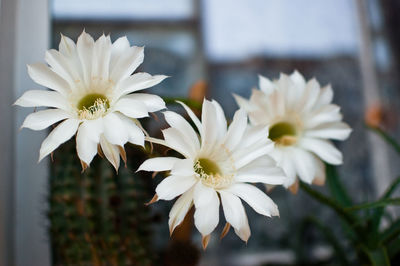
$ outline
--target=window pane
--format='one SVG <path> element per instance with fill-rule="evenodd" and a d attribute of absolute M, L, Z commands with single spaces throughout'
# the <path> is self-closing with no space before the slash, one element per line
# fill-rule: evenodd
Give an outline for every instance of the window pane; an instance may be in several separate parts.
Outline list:
<path fill-rule="evenodd" d="M 125 19 L 144 20 L 180 20 L 192 18 L 194 13 L 193 0 L 127 0 L 53 0 L 52 11 L 53 17 L 57 19 L 104 19 L 121 20 Z"/>
<path fill-rule="evenodd" d="M 339 54 L 353 54 L 357 48 L 357 35 L 354 15 L 355 11 L 351 1 L 343 0 L 328 0 L 324 1 L 306 0 L 294 0 L 290 1 L 272 0 L 268 1 L 260 0 L 237 0 L 233 6 L 230 0 L 222 0 L 218 1 L 204 0 L 204 21 L 206 45 L 206 52 L 211 61 L 237 61 L 260 55 L 266 55 L 276 57 L 316 57 Z M 229 12 L 226 11 L 229 5 Z"/>

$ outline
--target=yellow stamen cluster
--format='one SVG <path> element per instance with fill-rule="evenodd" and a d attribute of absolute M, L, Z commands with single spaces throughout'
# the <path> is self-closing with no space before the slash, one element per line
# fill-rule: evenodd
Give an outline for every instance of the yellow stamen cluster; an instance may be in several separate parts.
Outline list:
<path fill-rule="evenodd" d="M 233 178 L 233 174 L 222 174 L 217 164 L 210 160 L 204 158 L 200 158 L 195 162 L 194 167 L 197 179 L 198 177 L 204 185 L 217 189 L 227 187 L 232 183 Z"/>
<path fill-rule="evenodd" d="M 79 119 L 86 120 L 91 120 L 96 119 L 105 114 L 109 106 L 108 99 L 97 98 L 92 105 L 88 107 L 84 106 L 78 112 Z"/>

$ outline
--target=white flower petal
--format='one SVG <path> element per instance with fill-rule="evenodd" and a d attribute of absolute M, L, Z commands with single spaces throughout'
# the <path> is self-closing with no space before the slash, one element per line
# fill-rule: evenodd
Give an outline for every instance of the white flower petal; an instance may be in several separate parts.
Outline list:
<path fill-rule="evenodd" d="M 304 87 L 306 84 L 306 82 L 303 76 L 296 70 L 290 75 L 290 78 L 296 85 L 300 87 Z"/>
<path fill-rule="evenodd" d="M 118 59 L 115 64 L 113 69 L 111 71 L 110 77 L 116 84 L 120 82 L 122 80 L 130 76 L 143 61 L 144 57 L 144 47 L 140 47 L 134 46 L 128 49 L 125 54 Z"/>
<path fill-rule="evenodd" d="M 193 204 L 193 193 L 194 189 L 192 188 L 181 195 L 174 204 L 170 211 L 169 216 L 169 229 L 171 234 L 178 225 L 181 224 L 185 217 L 188 211 L 189 211 Z"/>
<path fill-rule="evenodd" d="M 192 158 L 196 155 L 194 153 L 193 155 L 193 150 L 190 144 L 188 144 L 181 132 L 176 129 L 171 127 L 164 130 L 162 130 L 163 135 L 167 146 L 177 151 L 183 155 L 187 158 Z"/>
<path fill-rule="evenodd" d="M 28 73 L 32 80 L 41 85 L 50 89 L 57 91 L 63 95 L 65 95 L 70 91 L 70 87 L 68 83 L 62 78 L 54 72 L 46 65 L 42 63 L 38 63 L 36 64 L 28 65 Z"/>
<path fill-rule="evenodd" d="M 171 200 L 189 190 L 197 181 L 197 179 L 193 176 L 167 176 L 156 188 L 156 192 L 158 196 L 159 199 L 164 200 Z"/>
<path fill-rule="evenodd" d="M 337 165 L 341 164 L 342 162 L 342 155 L 340 151 L 333 146 L 333 144 L 328 141 L 324 140 L 317 139 L 311 138 L 302 138 L 299 144 L 302 148 L 312 152 L 316 155 L 318 156 L 324 161 L 330 164 Z"/>
<path fill-rule="evenodd" d="M 251 234 L 246 213 L 242 203 L 239 198 L 235 195 L 228 191 L 219 191 L 223 208 L 225 218 L 227 222 L 231 224 L 234 228 L 236 233 L 243 241 L 247 242 Z"/>
<path fill-rule="evenodd" d="M 144 142 L 145 138 L 144 134 L 142 130 L 132 119 L 127 117 L 122 114 L 115 114 L 119 117 L 124 124 L 126 128 L 128 135 L 129 139 L 128 140 L 130 143 L 144 147 Z"/>
<path fill-rule="evenodd" d="M 132 75 L 121 81 L 121 82 L 118 86 L 118 92 L 117 90 L 118 97 L 120 97 L 136 91 L 146 89 L 148 88 L 156 85 L 163 81 L 168 76 L 160 75 L 155 75 L 153 76 L 147 73 L 139 72 L 141 73 L 136 73 Z"/>
<path fill-rule="evenodd" d="M 166 122 L 172 127 L 177 129 L 182 135 L 185 139 L 187 143 L 191 146 L 192 152 L 193 154 L 198 150 L 200 149 L 200 144 L 197 133 L 193 130 L 192 126 L 181 116 L 175 112 L 167 111 L 163 112 Z"/>
<path fill-rule="evenodd" d="M 83 81 L 85 82 L 86 86 L 90 86 L 91 82 L 91 78 L 93 57 L 93 51 L 94 43 L 95 43 L 92 37 L 84 31 L 83 31 L 81 35 L 79 37 L 77 41 L 77 50 L 82 67 L 83 75 Z"/>
<path fill-rule="evenodd" d="M 58 109 L 46 109 L 48 110 L 43 110 L 32 113 L 27 116 L 22 125 L 21 128 L 29 128 L 33 130 L 41 130 L 46 128 L 55 123 L 70 117 L 72 116 L 68 113 L 62 110 Z"/>
<path fill-rule="evenodd" d="M 200 182 L 198 182 L 194 189 L 194 201 L 195 207 L 194 222 L 196 227 L 203 236 L 207 236 L 215 229 L 218 224 L 219 220 L 219 206 L 220 204 L 218 196 L 214 189 L 205 186 Z"/>
<path fill-rule="evenodd" d="M 333 96 L 333 91 L 331 86 L 329 85 L 326 86 L 322 88 L 321 89 L 320 94 L 319 92 L 319 97 L 315 105 L 315 108 L 318 108 L 324 105 L 330 104 L 332 102 Z"/>
<path fill-rule="evenodd" d="M 134 118 L 139 118 L 148 117 L 148 111 L 145 104 L 137 100 L 135 100 L 131 99 L 126 96 L 117 101 L 113 107 L 115 111 L 118 111 L 129 117 Z"/>
<path fill-rule="evenodd" d="M 117 61 L 129 50 L 130 46 L 129 42 L 126 36 L 125 36 L 118 38 L 112 45 L 111 51 L 110 68 L 111 69 L 113 69 Z"/>
<path fill-rule="evenodd" d="M 335 122 L 331 123 L 325 123 L 321 124 L 318 126 L 308 130 L 305 132 L 305 136 L 309 137 L 320 138 L 328 139 L 343 140 L 347 139 L 352 131 L 352 129 L 346 124 L 342 122 Z"/>
<path fill-rule="evenodd" d="M 241 96 L 238 95 L 233 93 L 233 96 L 236 102 L 239 107 L 239 108 L 243 109 L 248 113 L 253 111 L 257 108 L 251 102 Z"/>
<path fill-rule="evenodd" d="M 214 100 L 212 100 L 212 104 L 214 105 L 216 113 L 215 115 L 217 120 L 216 129 L 218 132 L 218 140 L 220 140 L 226 135 L 227 131 L 227 123 L 224 112 L 220 104 Z"/>
<path fill-rule="evenodd" d="M 224 190 L 230 192 L 239 197 L 248 203 L 254 210 L 260 214 L 270 217 L 271 216 L 279 216 L 279 213 L 277 205 L 264 193 L 253 185 L 245 184 L 235 184 Z"/>
<path fill-rule="evenodd" d="M 40 161 L 46 156 L 52 152 L 60 145 L 70 139 L 76 132 L 79 125 L 79 120 L 70 118 L 66 120 L 61 123 L 54 129 L 51 132 L 42 143 L 40 150 L 40 152 L 39 161 Z"/>
<path fill-rule="evenodd" d="M 92 83 L 94 78 L 98 82 L 102 82 L 102 80 L 107 80 L 109 77 L 109 68 L 111 53 L 111 42 L 110 37 L 103 34 L 95 43 L 93 47 L 92 67 L 91 71 Z"/>
<path fill-rule="evenodd" d="M 156 158 L 152 158 L 148 159 L 141 164 L 137 171 L 167 171 L 172 169 L 175 163 L 176 163 L 182 160 L 182 159 L 177 158 L 173 157 L 158 157 Z"/>
<path fill-rule="evenodd" d="M 188 114 L 191 119 L 196 126 L 197 127 L 199 134 L 202 130 L 202 125 L 199 119 L 198 118 L 194 113 L 187 105 L 180 101 L 175 101 L 178 103 L 183 106 L 183 107 Z"/>
<path fill-rule="evenodd" d="M 118 147 L 109 142 L 104 135 L 101 135 L 100 138 L 100 142 L 101 148 L 103 153 L 107 159 L 114 167 L 117 172 L 120 164 L 120 155 Z"/>
<path fill-rule="evenodd" d="M 73 64 L 73 60 L 70 60 L 61 53 L 56 50 L 52 49 L 47 51 L 46 50 L 45 58 L 46 62 L 50 65 L 52 70 L 69 83 L 72 89 L 73 88 L 76 82 L 80 82 L 81 78 L 79 74 L 79 70 L 76 68 L 78 67 Z"/>
<path fill-rule="evenodd" d="M 273 83 L 267 78 L 261 75 L 258 75 L 259 81 L 259 86 L 262 91 L 267 94 L 269 94 L 273 92 L 275 87 Z"/>
<path fill-rule="evenodd" d="M 113 113 L 109 113 L 103 118 L 104 126 L 104 135 L 108 142 L 112 143 L 110 144 L 118 145 L 123 147 L 126 142 L 128 141 L 129 137 L 127 130 L 124 124 L 121 120 L 117 115 Z"/>
<path fill-rule="evenodd" d="M 184 176 L 195 175 L 194 167 L 194 163 L 192 159 L 179 159 L 181 160 L 176 161 L 173 166 L 171 170 L 171 175 L 179 175 Z"/>
<path fill-rule="evenodd" d="M 304 151 L 303 149 L 294 149 L 293 152 L 293 161 L 295 168 L 296 166 L 296 171 L 301 180 L 309 184 L 311 184 L 314 179 L 316 175 L 316 171 L 317 165 L 316 166 L 312 153 L 311 155 L 308 151 Z"/>
<path fill-rule="evenodd" d="M 94 133 L 95 132 L 91 132 L 91 130 L 90 123 L 86 123 L 89 121 L 82 123 L 78 130 L 76 138 L 76 146 L 78 157 L 89 166 L 92 160 L 97 153 L 97 149 L 99 141 L 100 141 L 100 137 L 98 137 L 98 141 L 97 142 L 93 140 L 93 136 L 90 135 Z M 94 135 L 98 135 L 100 134 L 96 134 Z"/>
<path fill-rule="evenodd" d="M 130 94 L 124 97 L 139 101 L 145 104 L 146 108 L 148 112 L 155 112 L 166 108 L 164 100 L 159 96 L 157 95 L 142 93 L 133 93 L 135 94 Z"/>
<path fill-rule="evenodd" d="M 340 107 L 336 105 L 330 104 L 331 105 L 326 105 L 322 107 L 316 111 L 313 112 L 310 116 L 304 123 L 306 128 L 310 129 L 324 123 L 335 122 L 339 122 L 342 118 L 342 116 L 340 112 Z"/>
<path fill-rule="evenodd" d="M 29 90 L 24 93 L 14 104 L 24 107 L 53 107 L 61 109 L 67 111 L 69 111 L 71 108 L 69 104 L 65 98 L 59 93 L 55 91 L 35 90 Z"/>
<path fill-rule="evenodd" d="M 243 167 L 254 160 L 264 155 L 268 154 L 272 151 L 273 147 L 272 145 L 269 145 L 261 143 L 256 143 L 251 146 L 235 151 L 232 155 L 235 165 L 235 169 L 239 169 Z"/>
<path fill-rule="evenodd" d="M 204 99 L 202 107 L 202 131 L 200 132 L 201 136 L 201 145 L 203 152 L 207 152 L 213 148 L 216 143 L 218 135 L 218 133 L 215 129 L 215 126 L 217 122 L 216 115 L 215 117 L 216 111 L 214 105 L 209 101 L 205 99 Z"/>
<path fill-rule="evenodd" d="M 255 183 L 259 182 L 267 184 L 276 185 L 280 185 L 286 182 L 287 177 L 285 175 L 282 169 L 276 166 L 275 160 L 266 155 L 265 155 L 261 157 L 256 159 L 245 166 L 238 170 L 237 174 L 235 177 L 236 182 L 246 182 Z"/>
<path fill-rule="evenodd" d="M 246 130 L 247 126 L 247 116 L 246 112 L 242 109 L 240 109 L 235 112 L 232 123 L 231 123 L 227 132 L 226 137 L 224 144 L 231 151 L 235 149 L 235 148 L 242 140 L 243 135 Z"/>

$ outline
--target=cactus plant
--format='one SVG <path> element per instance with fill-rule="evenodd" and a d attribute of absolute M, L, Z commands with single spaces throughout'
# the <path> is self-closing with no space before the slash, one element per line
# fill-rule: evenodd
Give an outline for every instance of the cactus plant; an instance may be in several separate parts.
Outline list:
<path fill-rule="evenodd" d="M 151 248 L 151 224 L 150 209 L 143 204 L 152 196 L 151 179 L 148 175 L 134 172 L 138 165 L 147 156 L 143 149 L 131 146 L 127 150 L 129 161 L 126 169 L 121 167 L 118 175 L 106 160 L 96 157 L 89 168 L 83 173 L 81 173 L 80 163 L 75 153 L 75 140 L 70 140 L 55 152 L 51 168 L 50 189 L 49 199 L 50 203 L 49 217 L 50 221 L 50 236 L 52 244 L 52 256 L 54 265 L 152 265 L 154 260 Z"/>

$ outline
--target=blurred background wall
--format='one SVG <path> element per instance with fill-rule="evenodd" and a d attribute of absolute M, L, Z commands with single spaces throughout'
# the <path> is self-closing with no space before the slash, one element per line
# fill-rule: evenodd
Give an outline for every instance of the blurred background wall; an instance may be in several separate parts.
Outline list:
<path fill-rule="evenodd" d="M 379 106 L 384 110 L 384 126 L 395 136 L 399 136 L 399 41 L 399 18 L 400 4 L 394 0 L 352 0 L 238 0 L 234 1 L 222 0 L 85 0 L 1 0 L 0 76 L 1 122 L 4 132 L 1 136 L 0 185 L 0 265 L 28 265 L 45 265 L 49 263 L 48 240 L 46 233 L 46 191 L 47 163 L 36 164 L 38 148 L 45 134 L 26 130 L 16 132 L 28 110 L 10 107 L 11 103 L 27 89 L 38 88 L 27 76 L 25 64 L 43 61 L 44 52 L 48 47 L 57 48 L 61 32 L 75 40 L 84 29 L 97 38 L 103 33 L 110 34 L 112 41 L 125 34 L 133 45 L 145 45 L 145 60 L 139 69 L 154 74 L 163 74 L 171 76 L 152 92 L 166 96 L 186 97 L 190 87 L 200 79 L 208 83 L 208 97 L 219 100 L 230 118 L 237 106 L 230 94 L 235 93 L 248 97 L 252 88 L 257 86 L 257 74 L 277 79 L 280 72 L 289 73 L 297 69 L 309 79 L 315 76 L 324 85 L 331 83 L 335 93 L 334 101 L 341 106 L 345 121 L 355 128 L 350 139 L 338 145 L 344 154 L 344 165 L 339 168 L 342 178 L 360 201 L 379 195 L 399 169 L 392 154 L 380 140 L 366 133 L 364 126 L 364 115 L 367 109 Z M 285 253 L 298 220 L 310 213 L 321 213 L 328 224 L 337 222 L 331 213 L 326 213 L 316 205 L 308 204 L 304 195 L 292 196 L 277 188 L 271 193 L 281 209 L 281 219 L 250 219 L 253 236 L 247 247 L 230 234 L 222 244 L 212 242 L 203 259 L 203 264 L 217 263 L 230 265 L 230 260 L 247 265 L 254 261 L 264 261 L 276 254 L 290 263 L 291 253 Z M 167 237 L 166 226 L 160 226 L 160 235 Z M 222 260 L 218 254 L 225 254 Z M 255 214 L 247 209 L 250 216 Z M 306 202 L 308 209 L 302 208 Z"/>

